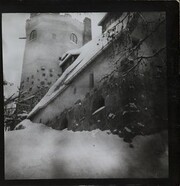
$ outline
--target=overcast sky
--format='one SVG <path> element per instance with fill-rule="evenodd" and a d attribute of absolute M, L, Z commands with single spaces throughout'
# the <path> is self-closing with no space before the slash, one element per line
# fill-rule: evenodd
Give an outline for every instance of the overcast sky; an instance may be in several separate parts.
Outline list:
<path fill-rule="evenodd" d="M 25 39 L 19 39 L 19 37 L 24 37 L 25 35 L 25 28 L 26 20 L 30 17 L 30 13 L 8 13 L 6 14 L 2 14 L 2 31 L 3 53 L 3 73 L 5 80 L 14 84 L 11 86 L 5 86 L 4 93 L 6 97 L 7 97 L 17 92 L 17 88 L 20 84 L 21 75 L 23 59 L 25 44 Z M 73 15 L 71 16 L 81 21 L 83 21 L 84 17 L 88 17 L 91 18 L 92 22 L 92 38 L 96 37 L 101 34 L 101 27 L 96 26 L 98 23 L 102 18 L 105 14 L 106 13 L 75 13 L 70 15 Z"/>

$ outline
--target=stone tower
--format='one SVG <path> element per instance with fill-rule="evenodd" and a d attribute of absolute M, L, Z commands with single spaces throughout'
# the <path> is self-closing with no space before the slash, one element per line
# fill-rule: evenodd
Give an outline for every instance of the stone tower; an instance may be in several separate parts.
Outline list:
<path fill-rule="evenodd" d="M 29 112 L 38 102 L 47 91 L 54 82 L 61 76 L 62 72 L 59 66 L 59 58 L 67 51 L 73 49 L 79 48 L 90 40 L 91 40 L 91 21 L 89 18 L 85 18 L 83 23 L 77 20 L 72 18 L 70 14 L 48 13 L 34 13 L 30 15 L 30 18 L 26 22 L 26 41 L 22 71 L 21 79 L 20 92 L 20 103 L 17 107 Z"/>

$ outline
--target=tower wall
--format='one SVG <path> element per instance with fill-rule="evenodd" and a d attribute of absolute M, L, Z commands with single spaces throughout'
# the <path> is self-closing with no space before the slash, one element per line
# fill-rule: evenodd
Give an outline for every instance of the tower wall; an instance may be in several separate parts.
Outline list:
<path fill-rule="evenodd" d="M 84 33 L 84 24 L 74 19 L 72 19 L 70 15 L 50 14 L 42 14 L 44 13 L 31 16 L 31 18 L 26 21 L 26 44 L 24 54 L 24 58 L 22 71 L 20 91 L 22 92 L 27 91 L 25 94 L 21 95 L 21 98 L 24 99 L 29 97 L 35 94 L 36 99 L 27 104 L 31 104 L 29 111 L 39 101 L 46 92 L 51 85 L 60 77 L 62 73 L 60 68 L 58 59 L 67 51 L 71 49 L 79 48 L 83 45 Z M 41 91 L 41 94 L 37 93 Z"/>

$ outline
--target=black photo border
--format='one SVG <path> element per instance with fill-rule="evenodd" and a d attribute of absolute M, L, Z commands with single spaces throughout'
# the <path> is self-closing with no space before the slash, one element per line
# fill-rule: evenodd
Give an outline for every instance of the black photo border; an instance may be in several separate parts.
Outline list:
<path fill-rule="evenodd" d="M 169 178 L 161 179 L 72 179 L 32 180 L 5 180 L 4 169 L 4 125 L 3 114 L 1 114 L 0 137 L 0 185 L 71 185 L 117 185 L 124 186 L 122 185 L 135 186 L 180 186 L 180 149 L 179 145 L 180 137 L 180 121 L 179 123 L 180 108 L 179 104 L 180 100 L 178 96 L 180 93 L 180 79 L 179 56 L 179 4 L 175 1 L 131 1 L 109 0 L 1 0 L 0 3 L 1 22 L 0 26 L 1 48 L 1 62 L 0 67 L 1 77 L 1 113 L 3 113 L 3 85 L 2 44 L 2 13 L 22 13 L 65 12 L 98 12 L 137 11 L 162 11 L 166 12 L 166 32 L 167 54 L 167 65 L 168 109 L 168 117 L 169 123 L 168 127 L 169 135 Z"/>

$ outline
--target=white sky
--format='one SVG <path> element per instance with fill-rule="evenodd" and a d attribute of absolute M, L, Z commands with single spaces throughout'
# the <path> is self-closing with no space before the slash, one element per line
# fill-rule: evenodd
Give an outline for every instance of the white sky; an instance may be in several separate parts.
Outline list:
<path fill-rule="evenodd" d="M 3 73 L 5 80 L 11 83 L 13 83 L 13 86 L 5 86 L 4 89 L 4 95 L 7 97 L 17 92 L 17 87 L 19 87 L 20 83 L 22 67 L 23 59 L 25 44 L 25 39 L 19 39 L 19 37 L 24 37 L 25 35 L 25 28 L 26 20 L 30 17 L 30 13 L 8 13 L 6 14 L 2 14 L 2 31 L 3 53 Z M 81 21 L 83 21 L 84 17 L 88 17 L 91 18 L 92 24 L 92 36 L 93 38 L 101 34 L 101 27 L 96 26 L 98 23 L 102 18 L 105 14 L 106 13 L 73 13 L 72 16 L 73 17 Z"/>

